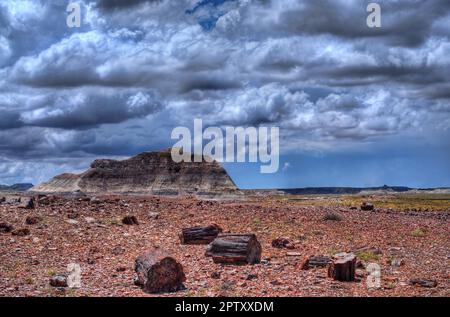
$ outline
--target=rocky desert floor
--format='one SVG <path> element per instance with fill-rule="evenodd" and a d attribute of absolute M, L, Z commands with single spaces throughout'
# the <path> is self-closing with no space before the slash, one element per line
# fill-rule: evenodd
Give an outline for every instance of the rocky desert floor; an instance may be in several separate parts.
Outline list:
<path fill-rule="evenodd" d="M 100 196 L 93 198 L 66 198 L 49 196 L 40 198 L 34 209 L 25 209 L 16 204 L 0 203 L 0 222 L 10 228 L 0 231 L 0 296 L 239 296 L 450 296 L 450 200 L 444 201 L 448 208 L 437 211 L 400 210 L 375 207 L 375 211 L 365 211 L 349 206 L 335 206 L 326 199 L 322 203 L 276 197 L 251 198 L 241 201 L 204 201 L 192 198 L 177 198 Z M 219 225 L 225 232 L 240 233 L 255 233 L 262 246 L 262 260 L 260 264 L 241 266 L 214 264 L 210 257 L 205 257 L 205 245 L 180 245 L 179 235 L 182 228 L 213 224 Z M 159 248 L 166 250 L 182 264 L 186 275 L 185 290 L 170 294 L 148 295 L 134 284 L 134 260 L 142 253 Z M 356 253 L 359 261 L 356 282 L 338 282 L 328 278 L 326 268 L 301 269 L 307 257 L 318 255 L 331 255 L 343 251 Z M 76 289 L 51 287 L 48 282 L 55 274 L 66 273 L 69 263 L 80 264 L 82 272 L 82 287 Z M 381 266 L 381 289 L 368 289 L 366 284 L 367 274 L 365 267 L 373 262 Z M 413 279 L 437 281 L 437 287 L 423 287 L 409 283 Z M 289 248 L 272 247 L 272 241 L 280 236 L 289 240 Z M 139 225 L 124 225 L 121 220 L 126 216 L 136 216 Z"/>

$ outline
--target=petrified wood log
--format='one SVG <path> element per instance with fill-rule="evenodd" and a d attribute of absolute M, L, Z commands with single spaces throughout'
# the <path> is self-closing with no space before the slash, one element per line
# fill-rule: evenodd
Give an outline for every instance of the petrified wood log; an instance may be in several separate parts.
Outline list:
<path fill-rule="evenodd" d="M 7 223 L 0 223 L 0 233 L 8 233 L 12 231 L 13 230 L 13 226 Z"/>
<path fill-rule="evenodd" d="M 334 256 L 329 266 L 328 271 L 328 276 L 335 280 L 342 281 L 355 281 L 356 257 L 353 253 L 339 253 Z"/>
<path fill-rule="evenodd" d="M 222 231 L 222 230 L 218 225 L 214 224 L 206 227 L 201 227 L 199 226 L 190 228 L 186 228 L 182 229 L 182 233 L 180 235 L 180 240 L 182 244 L 193 244 L 197 245 L 208 244 L 212 242 Z"/>
<path fill-rule="evenodd" d="M 135 272 L 138 274 L 134 284 L 141 286 L 143 290 L 150 293 L 174 292 L 185 288 L 184 287 L 183 283 L 186 279 L 182 265 L 176 261 L 173 257 L 168 256 L 164 251 L 156 250 L 158 251 L 152 251 L 138 257 L 135 261 Z"/>
<path fill-rule="evenodd" d="M 306 270 L 316 267 L 326 268 L 329 264 L 331 260 L 332 259 L 326 256 L 318 255 L 320 256 L 313 256 L 309 257 L 303 264 L 301 269 Z"/>
<path fill-rule="evenodd" d="M 126 225 L 138 225 L 139 223 L 136 217 L 134 216 L 126 216 L 122 219 L 122 223 Z"/>
<path fill-rule="evenodd" d="M 361 210 L 366 211 L 373 211 L 374 209 L 374 205 L 370 203 L 366 202 L 363 202 L 361 206 Z"/>
<path fill-rule="evenodd" d="M 211 243 L 206 252 L 206 256 L 212 256 L 214 263 L 237 264 L 254 264 L 260 262 L 262 249 L 260 244 L 254 234 L 221 234 Z"/>

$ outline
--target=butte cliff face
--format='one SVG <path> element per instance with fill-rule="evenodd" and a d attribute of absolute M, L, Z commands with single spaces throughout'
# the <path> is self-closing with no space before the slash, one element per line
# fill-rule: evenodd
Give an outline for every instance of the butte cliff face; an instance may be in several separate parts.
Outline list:
<path fill-rule="evenodd" d="M 91 165 L 90 169 L 80 174 L 65 174 L 59 175 L 48 181 L 32 188 L 30 191 L 44 193 L 65 193 L 82 192 L 88 194 L 110 193 L 119 194 L 179 195 L 195 194 L 200 195 L 217 195 L 238 193 L 237 188 L 223 167 L 218 162 L 186 162 L 176 163 L 172 160 L 170 150 L 158 152 L 146 152 L 125 160 L 111 160 L 107 159 L 95 160 Z"/>

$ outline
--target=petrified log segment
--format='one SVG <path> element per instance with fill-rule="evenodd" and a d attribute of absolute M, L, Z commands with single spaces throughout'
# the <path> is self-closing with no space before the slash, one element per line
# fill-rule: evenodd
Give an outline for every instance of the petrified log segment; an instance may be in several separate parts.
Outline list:
<path fill-rule="evenodd" d="M 355 281 L 356 256 L 352 253 L 339 253 L 334 256 L 332 261 L 329 266 L 328 271 L 328 276 L 335 280 L 342 281 Z"/>
<path fill-rule="evenodd" d="M 317 267 L 323 268 L 326 268 L 329 264 L 331 262 L 331 258 L 330 258 L 326 256 L 318 255 L 320 256 L 312 256 L 305 261 L 302 266 L 303 271 L 304 270 L 306 270 Z"/>
<path fill-rule="evenodd" d="M 262 249 L 260 244 L 254 234 L 221 234 L 211 243 L 206 253 L 207 256 L 212 256 L 214 263 L 237 264 L 254 264 L 260 262 Z"/>
<path fill-rule="evenodd" d="M 199 226 L 190 228 L 186 228 L 182 229 L 182 233 L 180 235 L 180 240 L 182 244 L 192 244 L 197 245 L 208 244 L 212 242 L 222 231 L 222 230 L 218 225 L 214 224 L 209 226 L 203 227 Z"/>
<path fill-rule="evenodd" d="M 149 252 L 138 257 L 135 261 L 135 272 L 138 274 L 134 284 L 141 286 L 143 290 L 150 293 L 174 292 L 185 288 L 184 287 L 183 282 L 185 282 L 186 278 L 181 264 L 177 262 L 174 258 L 169 256 L 163 251 L 157 251 Z"/>
<path fill-rule="evenodd" d="M 134 216 L 126 216 L 122 219 L 122 223 L 126 225 L 139 225 L 139 223 L 136 217 Z"/>
<path fill-rule="evenodd" d="M 12 231 L 13 230 L 13 226 L 7 223 L 0 223 L 0 233 L 8 233 Z"/>
<path fill-rule="evenodd" d="M 366 211 L 373 211 L 374 209 L 374 205 L 370 203 L 366 202 L 363 202 L 361 206 L 361 210 Z"/>

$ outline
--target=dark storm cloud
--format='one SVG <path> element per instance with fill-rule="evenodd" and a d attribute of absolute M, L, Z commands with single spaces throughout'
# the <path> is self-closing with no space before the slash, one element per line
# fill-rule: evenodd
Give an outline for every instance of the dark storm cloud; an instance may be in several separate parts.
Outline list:
<path fill-rule="evenodd" d="M 45 174 L 55 169 L 55 165 L 70 157 L 80 158 L 67 164 L 77 169 L 96 156 L 130 155 L 151 148 L 170 146 L 170 131 L 174 126 L 191 125 L 193 118 L 203 118 L 207 125 L 276 125 L 280 127 L 285 148 L 327 151 L 338 146 L 355 147 L 365 142 L 383 142 L 394 137 L 414 138 L 414 134 L 428 135 L 449 130 L 450 50 L 450 2 L 442 0 L 414 0 L 380 1 L 382 9 L 382 29 L 369 29 L 366 24 L 368 1 L 344 0 L 226 1 L 222 0 L 200 1 L 187 0 L 171 1 L 118 0 L 80 1 L 82 9 L 82 28 L 66 28 L 66 3 L 55 1 L 8 1 L 0 2 L 0 156 L 7 179 L 13 179 L 18 169 L 29 171 L 37 168 L 38 162 L 30 163 L 34 157 L 46 161 Z"/>
<path fill-rule="evenodd" d="M 383 38 L 391 44 L 397 45 L 416 46 L 421 44 L 427 39 L 436 20 L 447 15 L 450 9 L 450 3 L 445 0 L 437 0 L 427 1 L 417 0 L 383 1 L 378 2 L 382 8 L 382 28 L 368 28 L 366 24 L 366 6 L 373 1 L 366 0 L 362 1 L 347 1 L 319 0 L 317 1 L 298 1 L 298 6 L 281 11 L 276 26 L 280 31 L 296 34 L 310 34 L 315 35 L 328 34 L 351 39 L 372 38 L 376 40 Z"/>
<path fill-rule="evenodd" d="M 101 9 L 107 10 L 118 9 L 122 9 L 131 8 L 138 5 L 145 3 L 155 3 L 163 1 L 164 0 L 98 0 L 97 2 L 97 6 Z"/>

